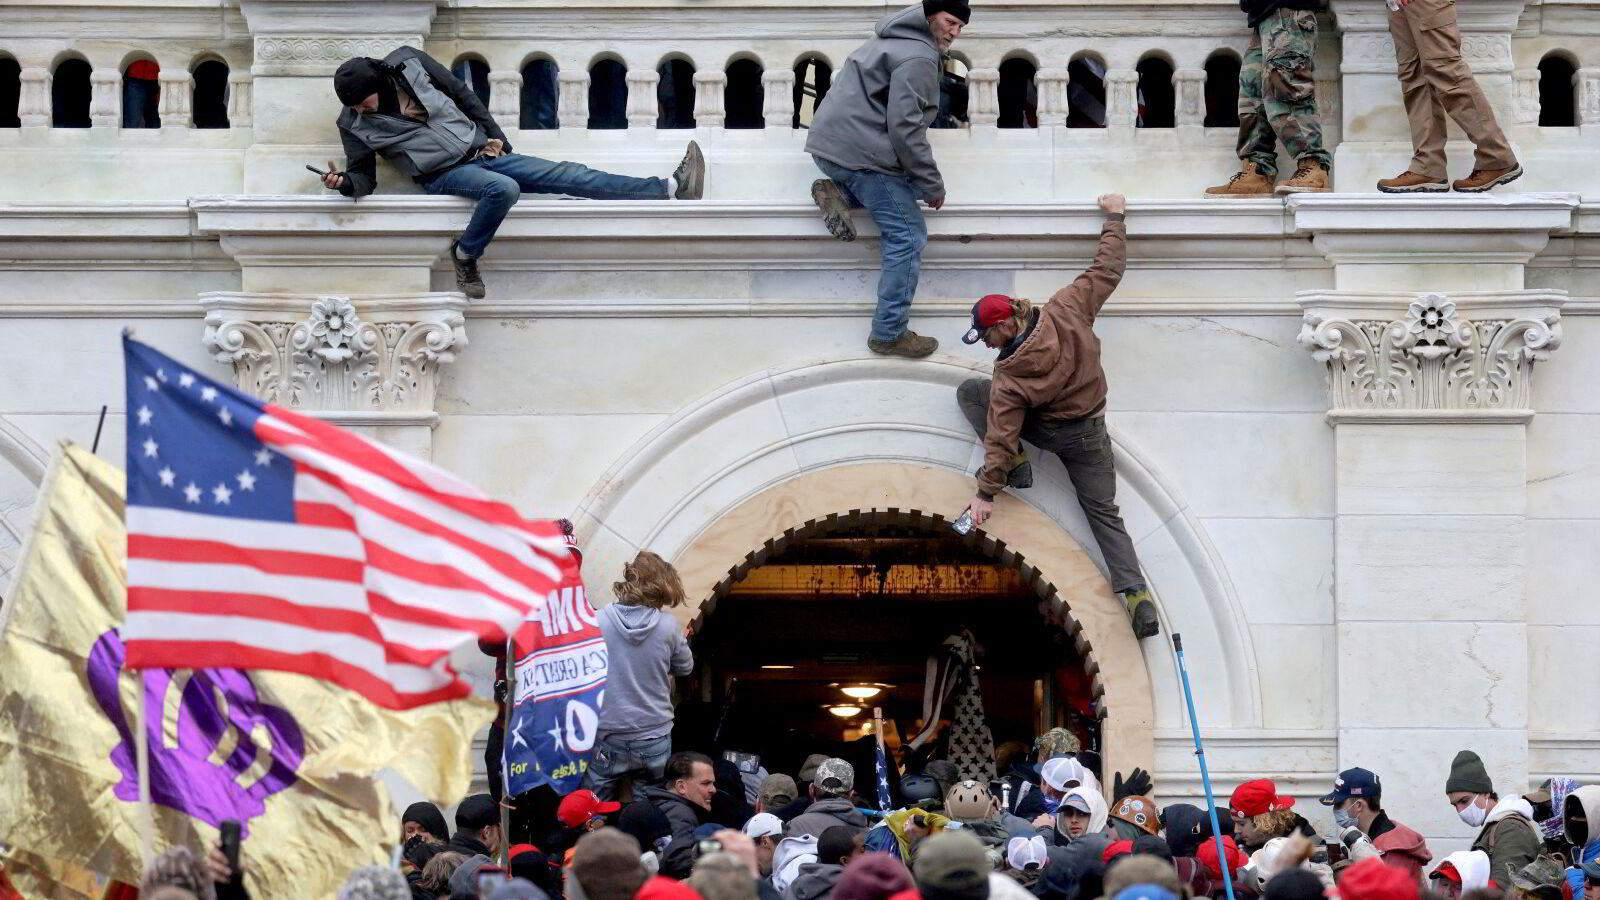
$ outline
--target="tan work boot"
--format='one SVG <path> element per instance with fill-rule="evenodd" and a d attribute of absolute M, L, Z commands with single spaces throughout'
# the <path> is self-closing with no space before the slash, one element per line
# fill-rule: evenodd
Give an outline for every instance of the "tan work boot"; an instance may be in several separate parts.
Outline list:
<path fill-rule="evenodd" d="M 1486 170 L 1474 169 L 1467 178 L 1455 181 L 1452 185 L 1455 191 L 1470 193 L 1486 192 L 1494 187 L 1512 182 L 1521 177 L 1524 169 L 1515 162 L 1511 168 Z"/>
<path fill-rule="evenodd" d="M 1226 184 L 1207 188 L 1204 195 L 1208 198 L 1232 198 L 1269 197 L 1273 195 L 1273 181 L 1267 176 L 1262 174 L 1255 163 L 1246 161 L 1242 164 L 1241 171 L 1234 175 Z"/>
<path fill-rule="evenodd" d="M 883 355 L 916 358 L 927 357 L 937 350 L 938 342 L 935 338 L 920 336 L 908 329 L 893 341 L 882 341 L 868 338 L 868 348 L 873 352 Z"/>
<path fill-rule="evenodd" d="M 1382 179 L 1377 182 L 1377 188 L 1380 192 L 1397 194 L 1410 193 L 1447 192 L 1450 185 L 1443 179 L 1436 179 L 1411 171 L 1407 171 L 1393 178 Z"/>
<path fill-rule="evenodd" d="M 1301 161 L 1294 175 L 1288 180 L 1278 185 L 1275 190 L 1276 195 L 1286 195 L 1296 193 L 1331 192 L 1331 181 L 1328 169 L 1322 162 L 1311 159 Z"/>

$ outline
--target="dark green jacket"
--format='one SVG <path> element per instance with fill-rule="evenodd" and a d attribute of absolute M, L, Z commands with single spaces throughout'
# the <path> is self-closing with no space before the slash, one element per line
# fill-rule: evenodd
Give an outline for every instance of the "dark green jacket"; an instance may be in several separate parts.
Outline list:
<path fill-rule="evenodd" d="M 1538 856 L 1542 841 L 1541 835 L 1531 820 L 1518 812 L 1512 811 L 1485 825 L 1470 849 L 1486 851 L 1490 858 L 1490 878 L 1503 889 L 1511 883 L 1511 873 L 1519 871 Z M 1490 815 L 1501 810 L 1503 805 L 1497 805 Z"/>

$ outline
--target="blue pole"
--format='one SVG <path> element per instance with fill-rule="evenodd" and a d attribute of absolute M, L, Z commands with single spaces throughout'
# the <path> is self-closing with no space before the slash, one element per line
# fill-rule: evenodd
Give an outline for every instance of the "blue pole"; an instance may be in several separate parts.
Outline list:
<path fill-rule="evenodd" d="M 1186 669 L 1180 635 L 1175 633 L 1172 640 L 1180 674 L 1199 765 L 1212 829 L 1220 867 L 1223 872 L 1227 900 L 1234 900 L 1231 865 L 1225 852 L 1213 791 L 1199 731 L 1197 718 L 1189 679 Z"/>

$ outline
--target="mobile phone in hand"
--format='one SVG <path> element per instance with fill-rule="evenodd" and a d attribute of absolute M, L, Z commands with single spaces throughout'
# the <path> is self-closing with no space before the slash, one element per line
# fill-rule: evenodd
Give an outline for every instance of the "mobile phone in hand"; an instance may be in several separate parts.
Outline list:
<path fill-rule="evenodd" d="M 333 173 L 321 170 L 311 165 L 308 164 L 304 167 L 309 171 L 323 177 Z"/>
<path fill-rule="evenodd" d="M 224 820 L 219 824 L 221 850 L 229 866 L 232 876 L 236 879 L 240 870 L 241 824 L 236 820 Z"/>

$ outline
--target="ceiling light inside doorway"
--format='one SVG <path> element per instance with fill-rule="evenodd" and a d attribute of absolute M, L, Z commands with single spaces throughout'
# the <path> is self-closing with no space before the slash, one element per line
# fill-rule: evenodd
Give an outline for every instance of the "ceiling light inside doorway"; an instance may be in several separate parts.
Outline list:
<path fill-rule="evenodd" d="M 851 698 L 858 700 L 867 700 L 875 697 L 882 692 L 883 688 L 872 685 L 849 685 L 841 688 L 842 693 Z"/>
<path fill-rule="evenodd" d="M 849 718 L 860 714 L 863 711 L 861 706 L 846 705 L 842 704 L 827 707 L 829 712 L 834 715 L 841 718 Z"/>
<path fill-rule="evenodd" d="M 778 665 L 766 665 L 760 666 L 764 670 L 791 670 L 795 668 L 793 665 Z"/>

